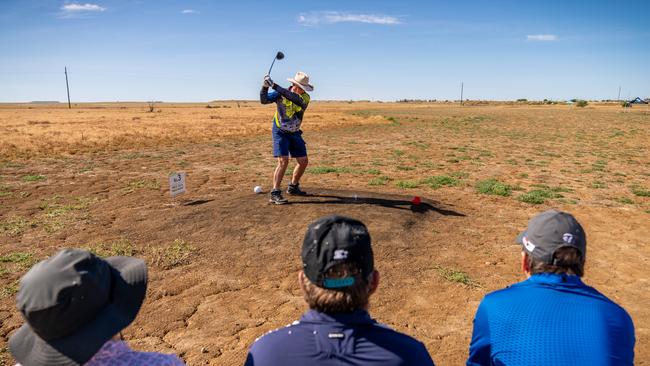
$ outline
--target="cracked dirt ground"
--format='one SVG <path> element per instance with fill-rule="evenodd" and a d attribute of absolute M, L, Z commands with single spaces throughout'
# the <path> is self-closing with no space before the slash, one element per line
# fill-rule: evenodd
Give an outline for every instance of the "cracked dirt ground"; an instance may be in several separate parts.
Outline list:
<path fill-rule="evenodd" d="M 258 336 L 296 320 L 305 309 L 297 283 L 301 241 L 307 224 L 319 216 L 336 213 L 357 217 L 369 226 L 382 280 L 378 293 L 371 300 L 371 313 L 378 320 L 423 341 L 438 365 L 461 365 L 466 357 L 474 312 L 484 294 L 523 279 L 518 270 L 519 253 L 514 239 L 532 214 L 553 207 L 573 212 L 587 229 L 589 246 L 585 281 L 625 307 L 636 322 L 636 362 L 643 366 L 650 357 L 650 301 L 647 272 L 650 230 L 650 197 L 642 196 L 650 175 L 650 116 L 642 113 L 623 114 L 607 106 L 578 111 L 567 107 L 417 105 L 366 103 L 316 103 L 306 116 L 305 129 L 312 170 L 306 174 L 303 185 L 313 196 L 292 199 L 290 206 L 269 206 L 266 195 L 255 195 L 251 189 L 258 184 L 267 188 L 274 163 L 269 154 L 268 118 L 272 110 L 254 105 L 216 109 L 193 105 L 162 106 L 155 118 L 140 106 L 93 106 L 71 113 L 56 108 L 0 107 L 4 145 L 0 177 L 1 253 L 0 364 L 13 364 L 5 348 L 8 336 L 23 322 L 14 305 L 15 282 L 30 265 L 64 247 L 87 247 L 102 253 L 128 253 L 146 259 L 150 267 L 150 279 L 146 301 L 136 321 L 123 334 L 136 350 L 176 352 L 189 364 L 242 365 L 248 347 Z M 179 170 L 187 171 L 189 192 L 174 202 L 167 196 L 167 173 Z M 515 187 L 509 197 L 477 193 L 475 183 L 492 177 Z M 537 205 L 518 200 L 519 195 L 546 186 L 560 193 Z M 83 141 L 63 139 L 67 132 L 84 130 L 83 125 L 100 131 L 86 134 Z M 436 185 L 425 177 L 454 177 L 453 184 Z M 239 122 L 240 134 L 227 134 L 228 122 Z M 110 127 L 112 141 L 101 141 L 103 127 Z M 425 201 L 415 209 L 409 202 L 415 194 Z M 336 125 L 326 125 L 330 113 L 338 118 Z M 521 149 L 522 138 L 529 148 Z"/>

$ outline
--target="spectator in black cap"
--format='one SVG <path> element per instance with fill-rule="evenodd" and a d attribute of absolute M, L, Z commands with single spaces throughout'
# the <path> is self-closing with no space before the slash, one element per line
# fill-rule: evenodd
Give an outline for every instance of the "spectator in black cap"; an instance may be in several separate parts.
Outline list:
<path fill-rule="evenodd" d="M 144 300 L 147 284 L 147 269 L 144 261 L 130 257 L 119 256 L 102 259 L 85 250 L 63 249 L 53 256 L 35 265 L 21 279 L 17 300 L 17 306 L 27 322 L 9 339 L 9 350 L 21 366 L 43 366 L 47 365 L 68 366 L 84 365 L 88 366 L 119 365 L 184 365 L 177 356 L 131 351 L 125 343 L 116 339 L 119 332 L 134 320 Z"/>
<path fill-rule="evenodd" d="M 284 328 L 273 331 L 256 340 L 250 349 L 245 366 L 316 365 L 411 365 L 425 366 L 434 364 L 424 345 L 418 341 L 378 323 L 371 318 L 367 310 L 370 296 L 376 291 L 380 280 L 379 272 L 375 269 L 370 236 L 364 224 L 357 220 L 340 216 L 328 216 L 317 220 L 308 227 L 302 247 L 303 270 L 299 274 L 299 284 L 310 309 L 299 320 Z"/>
<path fill-rule="evenodd" d="M 635 337 L 632 320 L 624 309 L 593 288 L 582 283 L 586 253 L 586 233 L 576 219 L 568 213 L 551 210 L 540 214 L 530 220 L 527 230 L 520 234 L 516 241 L 522 246 L 521 269 L 528 279 L 485 296 L 478 308 L 474 321 L 474 329 L 469 351 L 468 365 L 633 365 Z"/>

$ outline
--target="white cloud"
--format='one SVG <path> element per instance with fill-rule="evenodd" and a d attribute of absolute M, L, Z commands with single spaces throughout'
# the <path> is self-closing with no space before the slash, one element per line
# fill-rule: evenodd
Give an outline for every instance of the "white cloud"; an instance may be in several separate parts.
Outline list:
<path fill-rule="evenodd" d="M 320 12 L 303 13 L 298 16 L 298 21 L 301 25 L 310 26 L 314 26 L 322 24 L 332 24 L 344 22 L 353 22 L 370 24 L 389 25 L 393 25 L 402 24 L 398 18 L 392 16 L 377 14 L 369 14 L 349 13 L 330 11 L 324 11 Z"/>
<path fill-rule="evenodd" d="M 96 12 L 102 12 L 107 9 L 98 5 L 87 3 L 83 4 L 71 3 L 67 3 L 62 6 L 61 9 L 64 12 L 69 13 L 73 13 Z"/>
<path fill-rule="evenodd" d="M 557 35 L 549 34 L 538 34 L 536 35 L 527 35 L 527 40 L 530 41 L 554 41 L 558 40 L 558 36 Z"/>
<path fill-rule="evenodd" d="M 181 14 L 195 14 L 196 12 L 195 10 L 191 9 L 186 9 L 181 11 Z"/>
<path fill-rule="evenodd" d="M 61 12 L 57 15 L 63 19 L 77 19 L 92 18 L 94 13 L 95 14 L 103 12 L 107 9 L 96 4 L 86 3 L 66 3 L 60 7 Z"/>

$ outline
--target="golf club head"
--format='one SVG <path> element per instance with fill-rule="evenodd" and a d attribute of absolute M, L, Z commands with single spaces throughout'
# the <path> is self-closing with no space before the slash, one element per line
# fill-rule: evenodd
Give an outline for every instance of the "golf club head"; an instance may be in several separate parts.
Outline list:
<path fill-rule="evenodd" d="M 276 59 L 281 60 L 285 57 L 284 56 L 283 52 L 279 51 L 278 51 L 276 55 Z"/>

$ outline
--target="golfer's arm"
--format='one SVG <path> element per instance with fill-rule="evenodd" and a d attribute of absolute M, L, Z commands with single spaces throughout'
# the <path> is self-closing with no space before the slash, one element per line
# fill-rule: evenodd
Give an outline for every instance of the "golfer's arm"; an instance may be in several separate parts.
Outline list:
<path fill-rule="evenodd" d="M 306 109 L 307 107 L 307 103 L 303 100 L 299 94 L 295 93 L 292 92 L 279 86 L 279 85 L 275 84 L 274 89 L 281 95 L 293 103 L 301 107 L 301 108 Z"/>
<path fill-rule="evenodd" d="M 277 98 L 278 94 L 277 92 L 273 92 L 269 93 L 267 89 L 269 88 L 263 87 L 260 92 L 260 100 L 261 104 L 270 104 L 275 102 Z"/>

